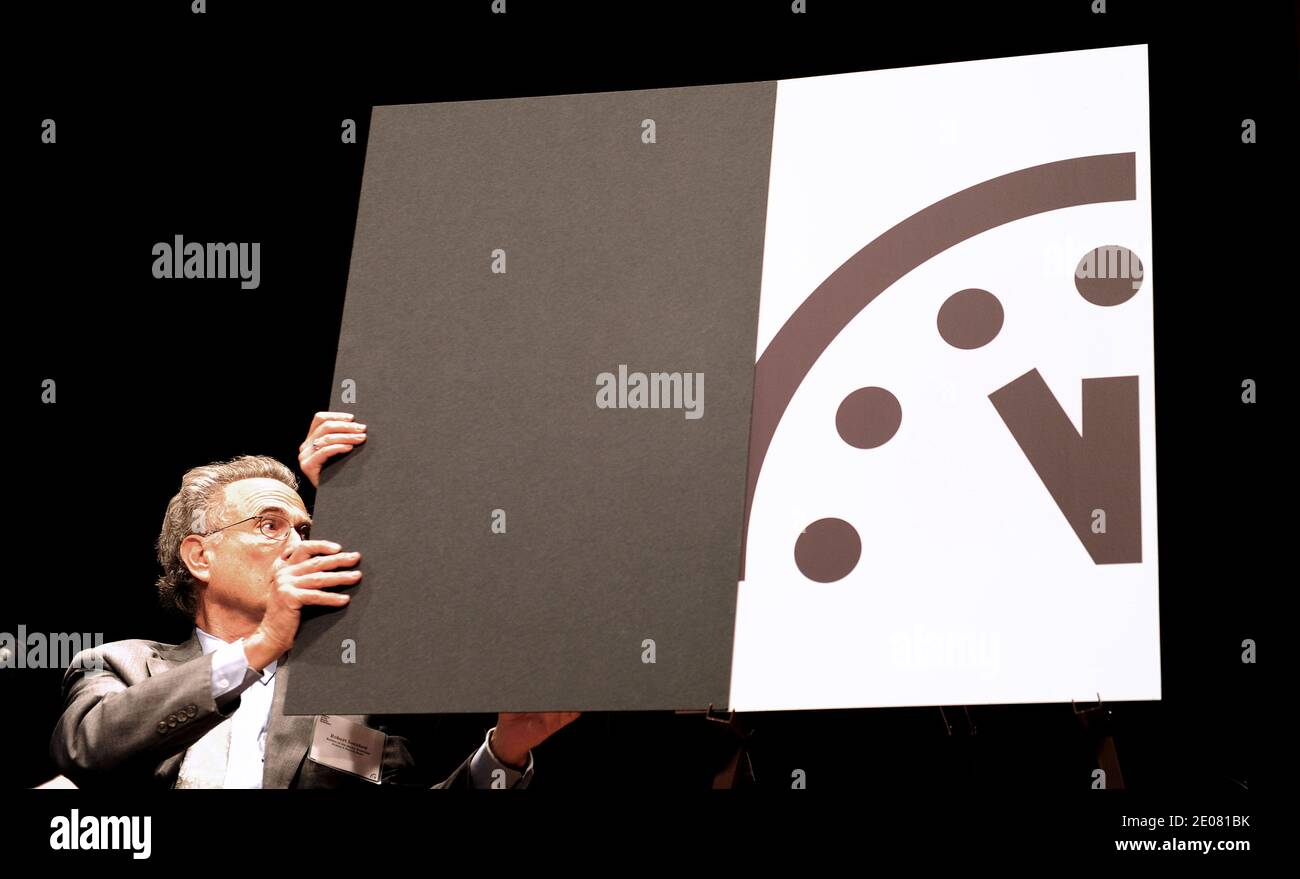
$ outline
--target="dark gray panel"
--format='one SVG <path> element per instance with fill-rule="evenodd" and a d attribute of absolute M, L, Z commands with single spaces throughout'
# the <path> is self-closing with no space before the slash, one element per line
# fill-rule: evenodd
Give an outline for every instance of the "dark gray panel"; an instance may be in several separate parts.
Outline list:
<path fill-rule="evenodd" d="M 368 426 L 369 442 L 326 470 L 315 511 L 314 533 L 362 552 L 365 576 L 349 608 L 308 618 L 295 649 L 287 712 L 336 714 L 700 708 L 728 701 L 771 139 L 775 82 L 377 108 L 373 112 L 331 407 L 354 412 Z M 704 373 L 704 417 L 688 420 L 681 409 L 601 409 L 596 406 L 597 374 L 628 370 Z M 356 639 L 358 663 L 339 662 L 342 639 Z M 506 510 L 507 534 L 491 533 L 491 511 Z M 507 251 L 507 274 L 489 271 L 496 247 Z M 657 144 L 641 143 L 642 119 L 655 120 Z M 642 663 L 642 639 L 656 641 L 657 663 Z M 356 403 L 341 403 L 342 380 L 356 381 Z"/>

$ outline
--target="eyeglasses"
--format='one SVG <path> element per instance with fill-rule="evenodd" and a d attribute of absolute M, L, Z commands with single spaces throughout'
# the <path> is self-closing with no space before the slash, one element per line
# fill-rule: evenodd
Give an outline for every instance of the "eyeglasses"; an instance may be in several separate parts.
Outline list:
<path fill-rule="evenodd" d="M 265 513 L 255 515 L 239 521 L 205 533 L 203 537 L 231 528 L 249 521 L 258 520 L 258 530 L 264 536 L 273 541 L 282 541 L 287 539 L 290 531 L 297 531 L 301 539 L 305 541 L 310 538 L 311 522 L 303 523 L 297 526 L 291 526 L 289 520 L 281 514 L 275 513 Z"/>

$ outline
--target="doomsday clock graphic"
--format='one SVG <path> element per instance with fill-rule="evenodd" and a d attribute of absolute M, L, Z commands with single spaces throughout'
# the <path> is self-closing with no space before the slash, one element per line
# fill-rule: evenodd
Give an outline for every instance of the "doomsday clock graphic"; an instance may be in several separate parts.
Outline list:
<path fill-rule="evenodd" d="M 1138 46 L 780 81 L 774 127 L 731 699 L 739 710 L 1160 698 L 1156 532 L 1152 253 L 1146 47 Z"/>

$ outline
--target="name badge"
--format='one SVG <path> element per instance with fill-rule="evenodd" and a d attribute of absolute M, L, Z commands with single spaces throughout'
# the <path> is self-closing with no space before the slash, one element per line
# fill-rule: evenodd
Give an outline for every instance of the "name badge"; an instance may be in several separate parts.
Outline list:
<path fill-rule="evenodd" d="M 387 737 L 385 733 L 337 716 L 319 715 L 316 720 L 312 743 L 308 756 L 313 761 L 360 777 L 380 785 L 383 755 Z"/>

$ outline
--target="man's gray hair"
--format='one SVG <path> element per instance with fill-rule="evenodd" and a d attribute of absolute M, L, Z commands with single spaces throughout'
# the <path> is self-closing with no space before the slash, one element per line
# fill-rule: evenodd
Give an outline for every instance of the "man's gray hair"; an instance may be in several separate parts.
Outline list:
<path fill-rule="evenodd" d="M 198 582 L 192 575 L 181 557 L 180 546 L 187 535 L 208 533 L 215 525 L 215 517 L 224 498 L 224 485 L 248 478 L 267 478 L 279 480 L 297 492 L 298 482 L 292 470 L 274 458 L 252 455 L 192 468 L 183 475 L 180 490 L 169 502 L 157 544 L 157 557 L 163 571 L 156 583 L 162 605 L 173 608 L 193 620 L 198 606 Z"/>

